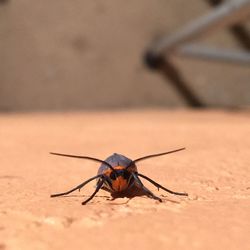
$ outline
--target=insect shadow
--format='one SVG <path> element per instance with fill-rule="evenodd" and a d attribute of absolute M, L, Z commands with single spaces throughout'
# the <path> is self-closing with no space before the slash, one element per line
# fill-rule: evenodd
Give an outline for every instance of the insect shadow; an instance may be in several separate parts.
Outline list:
<path fill-rule="evenodd" d="M 140 188 L 135 186 L 130 192 L 126 191 L 118 193 L 111 193 L 111 196 L 103 195 L 95 195 L 95 197 L 100 198 L 106 198 L 106 200 L 113 201 L 114 201 L 119 198 L 127 198 L 129 199 L 122 203 L 110 203 L 110 205 L 123 205 L 129 203 L 130 201 L 131 200 L 136 197 L 140 197 L 145 196 L 150 198 L 146 192 L 142 189 Z M 169 198 L 169 197 L 165 195 L 161 195 L 162 199 L 169 202 L 178 204 L 181 202 L 170 199 Z M 84 195 L 78 194 L 80 195 L 64 195 L 63 197 L 68 198 L 72 197 L 73 198 L 85 197 L 89 197 L 88 195 Z"/>
<path fill-rule="evenodd" d="M 146 180 L 158 188 L 175 195 L 188 196 L 188 193 L 182 193 L 173 191 L 164 187 L 158 183 L 146 176 L 140 173 L 138 173 L 136 163 L 143 160 L 168 154 L 180 151 L 186 149 L 184 148 L 178 149 L 162 153 L 144 156 L 136 159 L 132 160 L 123 155 L 115 153 L 107 158 L 106 160 L 100 160 L 100 159 L 87 156 L 81 156 L 65 154 L 57 153 L 51 153 L 51 154 L 60 156 L 77 158 L 90 160 L 102 163 L 98 170 L 97 175 L 85 181 L 71 190 L 62 193 L 52 194 L 51 197 L 65 196 L 71 193 L 76 190 L 81 190 L 85 185 L 94 180 L 97 180 L 97 184 L 95 190 L 89 198 L 82 202 L 82 205 L 84 205 L 94 198 L 100 189 L 102 189 L 109 192 L 113 199 L 124 197 L 132 198 L 136 196 L 141 196 L 145 195 L 151 198 L 162 202 L 161 198 L 155 195 L 146 187 L 144 185 L 140 179 L 140 177 Z"/>

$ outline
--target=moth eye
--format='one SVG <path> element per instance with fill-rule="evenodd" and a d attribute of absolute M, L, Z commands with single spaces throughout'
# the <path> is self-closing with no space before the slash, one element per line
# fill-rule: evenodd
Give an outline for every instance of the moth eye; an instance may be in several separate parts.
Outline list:
<path fill-rule="evenodd" d="M 110 173 L 110 177 L 113 181 L 114 180 L 116 179 L 116 175 L 114 171 Z"/>
<path fill-rule="evenodd" d="M 131 174 L 127 171 L 124 171 L 123 175 L 124 179 L 129 179 L 130 175 Z"/>

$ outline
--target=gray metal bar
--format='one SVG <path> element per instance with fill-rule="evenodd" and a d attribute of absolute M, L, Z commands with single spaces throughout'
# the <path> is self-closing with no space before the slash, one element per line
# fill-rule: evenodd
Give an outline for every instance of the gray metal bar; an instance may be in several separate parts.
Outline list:
<path fill-rule="evenodd" d="M 201 45 L 193 44 L 186 44 L 188 45 L 183 45 L 179 47 L 178 48 L 174 53 L 181 56 L 186 56 L 199 58 L 201 59 L 223 61 L 229 63 L 235 63 L 250 64 L 250 53 L 246 52 L 227 50 L 229 49 L 213 48 Z"/>
<path fill-rule="evenodd" d="M 216 8 L 210 13 L 195 20 L 195 21 L 188 24 L 183 28 L 177 32 L 172 35 L 168 35 L 164 37 L 157 42 L 151 47 L 150 52 L 156 56 L 172 50 L 179 45 L 183 43 L 197 38 L 203 35 L 207 35 L 209 32 L 214 31 L 220 28 L 234 24 L 247 18 L 248 15 L 250 15 L 250 0 L 231 0 L 222 4 Z"/>

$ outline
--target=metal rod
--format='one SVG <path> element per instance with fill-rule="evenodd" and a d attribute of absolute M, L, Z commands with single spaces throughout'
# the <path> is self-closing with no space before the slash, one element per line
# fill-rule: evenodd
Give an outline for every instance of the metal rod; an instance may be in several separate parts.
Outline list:
<path fill-rule="evenodd" d="M 207 35 L 209 32 L 214 31 L 220 28 L 234 24 L 245 19 L 250 13 L 250 0 L 232 0 L 222 4 L 216 8 L 208 14 L 197 19 L 195 21 L 188 24 L 183 28 L 177 32 L 172 35 L 168 35 L 164 37 L 155 43 L 151 48 L 150 52 L 157 56 L 166 52 L 172 50 L 179 45 L 183 43 L 197 38 L 203 35 Z"/>
<path fill-rule="evenodd" d="M 230 27 L 229 28 L 230 33 L 234 36 L 241 46 L 243 48 L 247 50 L 250 50 L 250 34 L 246 27 L 241 23 L 237 24 L 235 24 Z M 208 3 L 212 6 L 216 7 L 221 4 L 221 3 L 226 0 L 207 0 Z"/>
<path fill-rule="evenodd" d="M 199 108 L 205 108 L 206 104 L 199 97 L 195 91 L 191 88 L 190 87 L 183 76 L 177 68 L 169 60 L 165 59 L 158 69 L 162 74 L 176 90 L 183 98 L 187 105 L 192 107 Z"/>
<path fill-rule="evenodd" d="M 209 47 L 195 44 L 186 44 L 188 45 L 183 45 L 176 50 L 175 51 L 176 55 L 193 57 L 203 59 L 210 60 L 214 60 L 221 61 L 229 63 L 233 63 L 250 64 L 250 53 L 246 52 L 227 50 L 229 49 L 213 48 Z"/>

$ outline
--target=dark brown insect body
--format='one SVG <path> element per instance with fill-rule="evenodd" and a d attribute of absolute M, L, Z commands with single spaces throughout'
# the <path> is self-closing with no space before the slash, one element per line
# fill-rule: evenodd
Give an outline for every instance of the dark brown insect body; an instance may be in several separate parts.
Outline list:
<path fill-rule="evenodd" d="M 138 173 L 137 168 L 135 163 L 146 159 L 163 155 L 176 152 L 185 149 L 183 148 L 175 150 L 158 154 L 150 155 L 139 158 L 135 160 L 132 160 L 122 155 L 115 153 L 107 158 L 105 161 L 99 159 L 86 156 L 78 156 L 65 154 L 55 153 L 50 153 L 56 155 L 70 157 L 85 159 L 96 161 L 102 163 L 98 171 L 97 175 L 87 180 L 73 189 L 63 193 L 55 194 L 51 195 L 51 197 L 55 197 L 59 196 L 66 195 L 78 189 L 80 189 L 92 180 L 97 179 L 97 185 L 95 190 L 93 194 L 87 199 L 82 203 L 83 205 L 90 201 L 96 194 L 101 188 L 117 196 L 125 192 L 131 192 L 133 189 L 138 188 L 144 191 L 148 196 L 161 202 L 162 200 L 156 196 L 149 190 L 144 186 L 139 177 L 143 178 L 155 185 L 158 189 L 162 189 L 172 194 L 178 195 L 182 195 L 187 196 L 187 193 L 181 193 L 172 191 L 162 186 L 143 174 Z"/>

